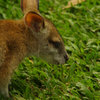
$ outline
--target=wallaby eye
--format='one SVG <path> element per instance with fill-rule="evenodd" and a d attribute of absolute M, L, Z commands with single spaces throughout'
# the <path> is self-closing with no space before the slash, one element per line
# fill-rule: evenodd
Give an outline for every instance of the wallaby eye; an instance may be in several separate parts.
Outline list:
<path fill-rule="evenodd" d="M 49 40 L 49 44 L 50 42 L 55 48 L 59 48 L 60 46 L 60 42 L 56 41 Z"/>

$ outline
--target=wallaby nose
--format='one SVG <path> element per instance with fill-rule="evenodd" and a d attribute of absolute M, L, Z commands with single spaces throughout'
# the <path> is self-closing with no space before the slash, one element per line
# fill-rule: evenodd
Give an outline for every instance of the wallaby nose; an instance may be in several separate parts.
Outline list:
<path fill-rule="evenodd" d="M 67 55 L 64 56 L 65 62 L 67 62 L 69 58 L 68 57 Z"/>

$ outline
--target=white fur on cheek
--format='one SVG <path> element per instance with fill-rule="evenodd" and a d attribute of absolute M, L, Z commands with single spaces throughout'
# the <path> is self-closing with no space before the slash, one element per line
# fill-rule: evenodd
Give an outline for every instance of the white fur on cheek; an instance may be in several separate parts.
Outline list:
<path fill-rule="evenodd" d="M 65 63 L 65 59 L 64 59 L 63 55 L 61 55 L 57 54 L 56 56 L 55 54 L 54 61 L 55 59 L 58 63 L 59 61 L 59 64 L 64 64 Z"/>
<path fill-rule="evenodd" d="M 54 53 L 58 53 L 57 49 L 56 49 L 52 47 L 50 48 L 50 52 Z"/>

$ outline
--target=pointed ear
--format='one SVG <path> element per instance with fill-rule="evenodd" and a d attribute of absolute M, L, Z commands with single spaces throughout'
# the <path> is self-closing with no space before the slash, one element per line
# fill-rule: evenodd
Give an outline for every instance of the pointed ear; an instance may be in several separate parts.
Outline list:
<path fill-rule="evenodd" d="M 25 4 L 26 0 L 21 0 L 21 7 L 22 11 L 26 8 Z"/>
<path fill-rule="evenodd" d="M 39 0 L 21 0 L 21 8 L 24 13 L 25 13 L 26 9 L 32 8 L 31 9 L 39 10 Z"/>
<path fill-rule="evenodd" d="M 38 32 L 42 29 L 44 28 L 44 20 L 41 16 L 36 13 L 32 12 L 28 12 L 30 13 L 26 14 L 25 18 L 25 22 L 27 26 L 33 30 L 33 31 Z"/>

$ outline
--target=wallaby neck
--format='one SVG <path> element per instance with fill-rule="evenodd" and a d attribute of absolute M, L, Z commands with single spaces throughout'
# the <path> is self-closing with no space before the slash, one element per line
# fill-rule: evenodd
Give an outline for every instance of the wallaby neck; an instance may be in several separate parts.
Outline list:
<path fill-rule="evenodd" d="M 21 30 L 22 29 L 21 31 L 23 32 L 21 33 L 25 35 L 25 41 L 24 39 L 25 43 L 27 50 L 27 56 L 33 55 L 33 56 L 37 55 L 38 51 L 38 41 L 36 37 L 35 37 L 33 32 L 26 26 L 23 19 L 20 21 L 20 22 L 22 26 Z"/>

